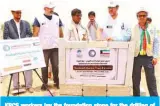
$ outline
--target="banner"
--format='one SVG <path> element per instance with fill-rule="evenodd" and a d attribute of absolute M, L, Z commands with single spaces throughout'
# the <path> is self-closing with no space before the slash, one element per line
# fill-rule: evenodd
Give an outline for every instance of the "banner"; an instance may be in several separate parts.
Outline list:
<path fill-rule="evenodd" d="M 40 43 L 39 38 L 24 38 L 26 39 L 14 40 L 4 40 L 0 41 L 0 75 L 1 76 L 9 75 L 10 74 L 27 70 L 38 68 L 45 67 L 45 63 L 43 54 L 42 49 L 40 45 Z"/>
<path fill-rule="evenodd" d="M 80 82 L 85 83 L 88 81 L 91 81 L 97 84 L 98 83 L 101 81 L 105 83 L 107 83 L 104 81 L 109 81 L 114 83 L 115 81 L 119 80 L 120 77 L 123 77 L 121 81 L 121 84 L 125 83 L 124 82 L 124 77 L 123 76 L 119 76 L 119 74 L 125 74 L 125 70 L 126 66 L 127 58 L 125 58 L 121 59 L 119 56 L 120 56 L 119 49 L 100 48 L 83 48 L 79 49 L 67 49 L 66 52 L 66 61 L 67 79 L 69 79 L 71 81 L 76 80 Z M 125 56 L 127 57 L 127 49 L 122 50 L 124 51 Z M 122 69 L 121 73 L 118 73 L 118 68 L 122 68 Z M 119 63 L 119 62 L 121 62 L 120 66 Z M 119 60 L 120 58 L 121 60 Z"/>
<path fill-rule="evenodd" d="M 159 102 L 159 98 L 157 97 L 52 97 L 54 98 L 50 97 L 2 97 L 1 100 L 1 106 L 160 106 Z"/>

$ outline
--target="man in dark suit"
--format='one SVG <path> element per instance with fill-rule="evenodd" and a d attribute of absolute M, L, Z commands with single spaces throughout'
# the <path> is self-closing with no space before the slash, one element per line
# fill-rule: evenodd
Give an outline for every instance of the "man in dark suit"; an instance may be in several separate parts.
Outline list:
<path fill-rule="evenodd" d="M 32 34 L 29 23 L 23 20 L 21 20 L 21 14 L 22 12 L 20 8 L 15 8 L 11 10 L 12 16 L 13 14 L 13 19 L 10 20 L 4 23 L 4 26 L 3 39 L 7 40 L 8 39 L 20 39 L 30 37 L 32 37 Z M 33 93 L 32 82 L 32 71 L 30 70 L 26 71 L 25 72 L 25 76 L 26 86 L 26 90 L 30 92 L 31 93 Z M 19 87 L 17 86 L 19 86 L 18 81 L 18 73 L 14 73 L 16 74 L 13 74 L 13 83 L 14 91 L 16 92 Z"/>

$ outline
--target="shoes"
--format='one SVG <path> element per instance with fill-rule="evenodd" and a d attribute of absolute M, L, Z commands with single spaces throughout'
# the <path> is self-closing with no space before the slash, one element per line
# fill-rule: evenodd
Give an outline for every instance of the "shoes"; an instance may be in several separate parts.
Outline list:
<path fill-rule="evenodd" d="M 34 89 L 32 87 L 30 88 L 25 89 L 30 93 L 33 93 L 34 91 Z"/>
<path fill-rule="evenodd" d="M 44 84 L 41 86 L 41 90 L 43 91 L 46 91 L 47 89 Z M 48 85 L 47 86 L 48 88 Z"/>
<path fill-rule="evenodd" d="M 13 88 L 12 93 L 13 94 L 19 93 L 18 92 L 18 88 Z"/>
<path fill-rule="evenodd" d="M 21 88 L 17 89 L 19 88 L 14 88 L 12 92 L 13 95 L 22 93 L 26 92 L 26 89 Z"/>

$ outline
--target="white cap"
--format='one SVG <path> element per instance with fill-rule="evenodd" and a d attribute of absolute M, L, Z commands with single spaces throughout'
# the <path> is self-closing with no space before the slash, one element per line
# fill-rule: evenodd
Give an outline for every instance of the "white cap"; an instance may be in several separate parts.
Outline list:
<path fill-rule="evenodd" d="M 146 12 L 148 14 L 147 8 L 146 10 L 144 7 L 140 7 L 137 11 L 136 13 L 138 14 L 140 12 Z"/>
<path fill-rule="evenodd" d="M 20 6 L 14 6 L 13 8 L 12 6 L 10 10 L 13 11 L 22 11 L 22 7 Z"/>
<path fill-rule="evenodd" d="M 119 6 L 118 3 L 112 0 L 111 2 L 110 0 L 108 7 L 114 7 Z"/>
<path fill-rule="evenodd" d="M 44 9 L 46 7 L 50 8 L 54 8 L 55 6 L 55 4 L 54 3 L 50 1 L 51 2 L 49 2 L 44 5 Z"/>

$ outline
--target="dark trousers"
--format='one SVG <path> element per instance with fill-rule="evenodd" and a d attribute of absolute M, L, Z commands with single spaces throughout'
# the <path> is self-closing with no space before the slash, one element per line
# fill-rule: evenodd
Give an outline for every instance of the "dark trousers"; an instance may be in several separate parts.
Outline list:
<path fill-rule="evenodd" d="M 133 72 L 132 76 L 133 86 L 133 96 L 140 96 L 140 86 L 141 76 L 141 72 L 142 66 L 144 67 L 146 79 L 147 85 L 150 95 L 151 96 L 158 96 L 156 82 L 155 74 L 154 69 L 154 64 L 153 66 L 152 61 L 153 57 L 145 56 L 139 56 L 134 58 Z"/>
<path fill-rule="evenodd" d="M 52 68 L 53 75 L 54 79 L 53 79 L 57 86 L 59 85 L 59 81 L 58 72 L 59 74 L 58 65 L 58 48 L 53 48 L 55 49 L 51 49 L 43 50 L 45 60 L 46 66 L 47 67 L 42 68 L 42 78 L 45 84 L 48 84 L 48 70 L 49 60 L 50 60 Z"/>

